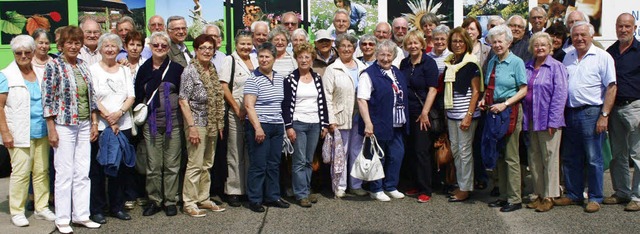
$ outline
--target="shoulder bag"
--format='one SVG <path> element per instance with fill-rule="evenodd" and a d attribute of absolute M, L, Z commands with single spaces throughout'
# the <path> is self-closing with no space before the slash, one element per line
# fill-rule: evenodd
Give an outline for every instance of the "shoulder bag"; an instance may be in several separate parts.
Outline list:
<path fill-rule="evenodd" d="M 148 113 L 148 106 L 153 99 L 159 88 L 159 85 L 154 91 L 146 103 L 140 103 L 134 107 L 133 112 L 133 118 L 134 124 L 139 126 L 144 124 L 146 121 Z M 166 75 L 167 72 L 171 64 L 170 60 L 162 75 L 161 80 L 162 81 Z"/>

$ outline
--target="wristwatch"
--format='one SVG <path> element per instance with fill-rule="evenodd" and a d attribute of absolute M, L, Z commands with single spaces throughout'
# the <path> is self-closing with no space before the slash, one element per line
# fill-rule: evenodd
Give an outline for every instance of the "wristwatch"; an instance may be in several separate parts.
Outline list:
<path fill-rule="evenodd" d="M 608 117 L 609 113 L 607 112 L 601 112 L 601 115 L 604 117 Z"/>

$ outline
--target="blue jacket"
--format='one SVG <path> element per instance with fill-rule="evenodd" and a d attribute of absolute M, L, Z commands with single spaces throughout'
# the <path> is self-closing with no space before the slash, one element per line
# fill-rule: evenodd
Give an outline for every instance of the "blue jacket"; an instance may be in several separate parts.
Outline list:
<path fill-rule="evenodd" d="M 128 167 L 135 167 L 136 156 L 134 147 L 129 142 L 126 136 L 121 133 L 116 136 L 110 127 L 105 128 L 100 136 L 99 142 L 100 148 L 97 157 L 98 163 L 104 167 L 104 171 L 107 176 L 116 177 L 118 174 L 119 167 L 124 159 L 124 164 Z"/>
<path fill-rule="evenodd" d="M 512 108 L 506 108 L 503 112 L 497 113 L 487 112 L 481 139 L 481 154 L 483 163 L 486 169 L 491 170 L 496 167 L 497 160 L 502 152 L 504 152 L 506 145 L 506 138 L 505 136 L 508 130 L 510 121 L 510 116 Z"/>

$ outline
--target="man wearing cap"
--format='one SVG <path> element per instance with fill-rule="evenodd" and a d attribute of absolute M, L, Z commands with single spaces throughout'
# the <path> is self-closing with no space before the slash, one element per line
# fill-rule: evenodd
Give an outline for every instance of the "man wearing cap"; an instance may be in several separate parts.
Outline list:
<path fill-rule="evenodd" d="M 338 57 L 337 50 L 333 47 L 334 39 L 328 30 L 321 29 L 316 32 L 315 37 L 315 47 L 317 55 L 313 62 L 312 69 L 322 77 L 326 68 L 335 61 Z"/>

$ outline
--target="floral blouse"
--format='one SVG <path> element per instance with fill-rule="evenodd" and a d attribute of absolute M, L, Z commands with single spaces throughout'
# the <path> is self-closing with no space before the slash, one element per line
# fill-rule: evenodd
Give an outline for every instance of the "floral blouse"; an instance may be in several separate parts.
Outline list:
<path fill-rule="evenodd" d="M 224 125 L 223 119 L 224 115 L 224 107 L 223 92 L 217 74 L 212 75 L 217 78 L 212 81 L 216 94 L 216 97 L 208 97 L 204 85 L 201 80 L 200 75 L 196 67 L 191 62 L 182 73 L 181 80 L 179 98 L 188 101 L 194 121 L 195 125 L 202 127 L 207 126 L 207 107 L 209 101 L 215 101 L 214 106 L 217 106 L 214 119 L 218 120 L 216 124 L 218 129 L 222 129 Z"/>

